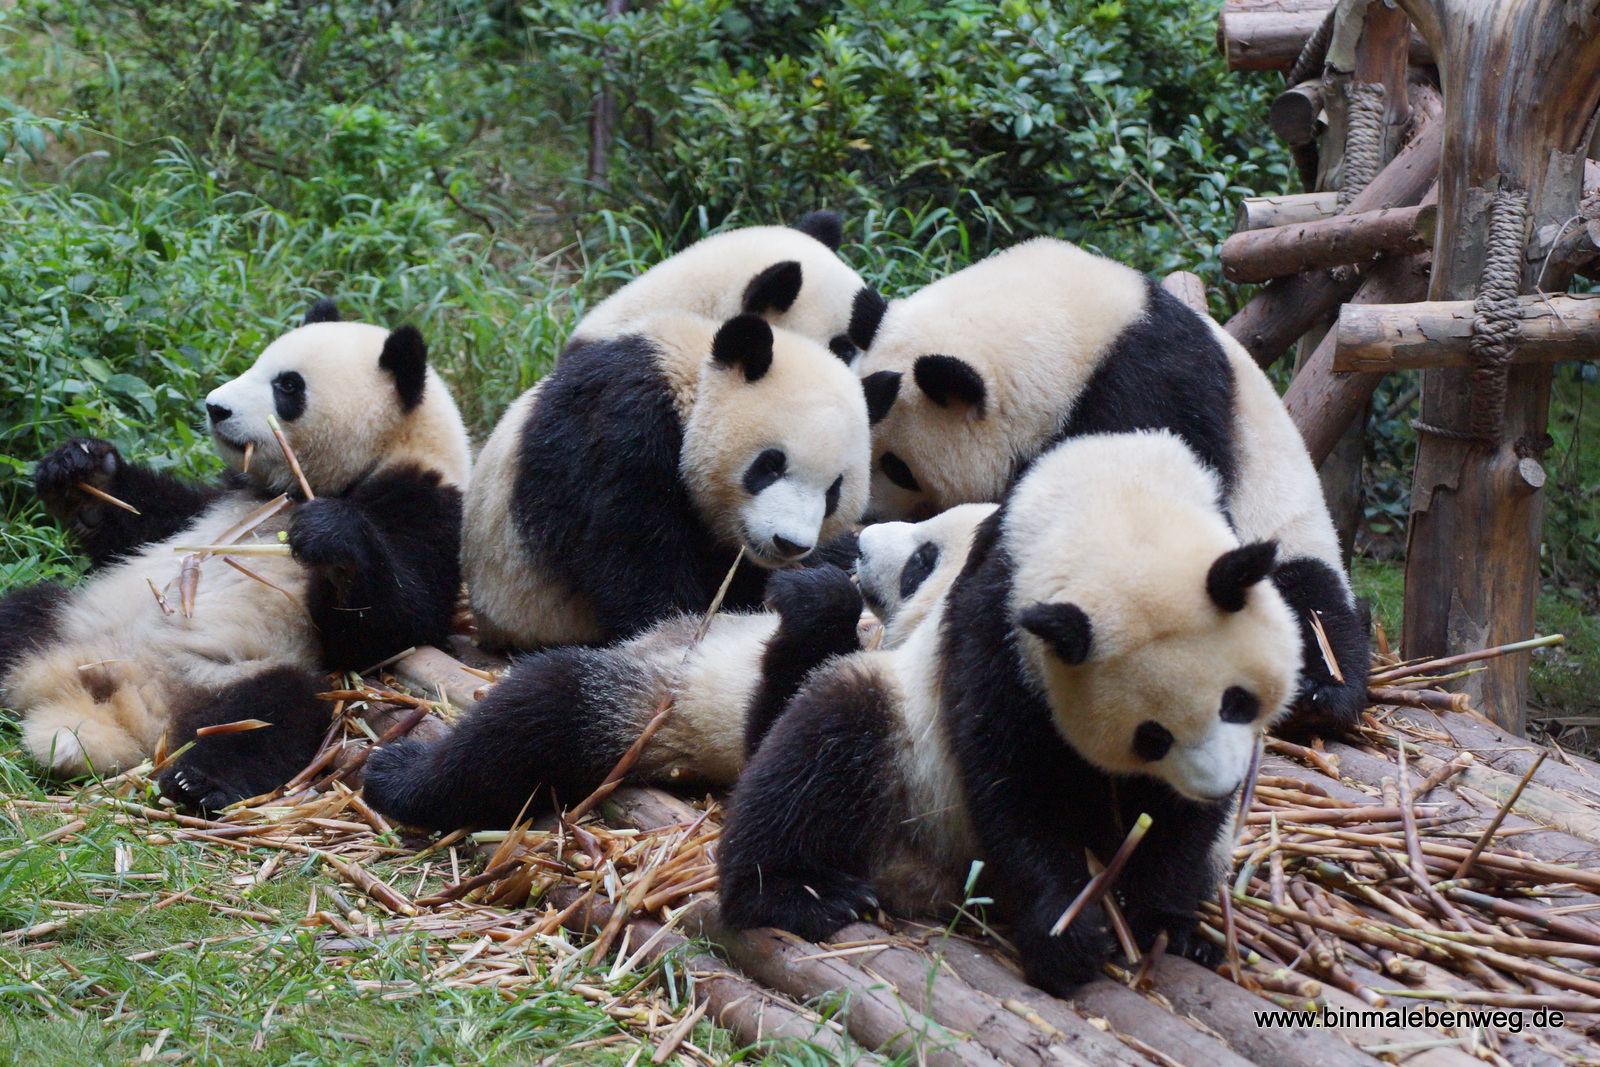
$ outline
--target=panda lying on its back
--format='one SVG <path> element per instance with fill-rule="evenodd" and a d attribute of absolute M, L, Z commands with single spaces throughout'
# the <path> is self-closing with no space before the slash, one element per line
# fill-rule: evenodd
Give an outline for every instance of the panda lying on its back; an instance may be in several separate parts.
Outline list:
<path fill-rule="evenodd" d="M 330 707 L 316 698 L 326 669 L 363 669 L 410 646 L 445 640 L 458 594 L 461 493 L 470 463 L 466 435 L 453 401 L 431 367 L 418 331 L 339 322 L 337 310 L 325 300 L 308 312 L 306 323 L 270 344 L 247 373 L 213 391 L 205 401 L 217 450 L 235 472 L 219 486 L 196 485 L 125 462 L 109 442 L 75 438 L 39 461 L 35 485 L 50 511 L 74 534 L 90 556 L 92 573 L 79 588 L 41 584 L 0 599 L 0 694 L 22 717 L 24 745 L 35 759 L 58 774 L 111 773 L 151 756 L 163 736 L 174 751 L 201 727 L 258 717 L 271 727 L 202 739 L 163 775 L 162 789 L 175 799 L 213 809 L 276 787 L 305 765 L 328 727 Z M 204 557 L 189 618 L 179 608 L 178 576 L 185 556 L 174 547 L 216 544 L 275 494 L 301 492 L 266 421 L 275 414 L 317 497 L 258 525 L 239 544 L 272 544 L 283 530 L 293 556 L 278 556 Z M 83 482 L 138 508 L 136 515 L 104 503 L 77 488 Z M 248 473 L 242 474 L 246 446 L 254 446 Z"/>
<path fill-rule="evenodd" d="M 1306 641 L 1294 722 L 1314 728 L 1353 723 L 1365 703 L 1368 651 L 1366 622 L 1353 600 L 1316 472 L 1271 383 L 1235 339 L 1130 268 L 1055 239 L 1037 238 L 997 254 L 892 303 L 858 363 L 874 424 L 874 469 L 870 511 L 878 518 L 907 517 L 969 501 L 997 501 L 1029 463 L 1067 437 L 1163 427 L 1177 433 L 1222 479 L 1226 512 L 1242 540 L 1276 540 L 1281 559 L 1272 579 L 1300 620 Z M 1325 662 L 1312 622 L 1317 615 L 1331 644 L 1341 681 Z"/>
<path fill-rule="evenodd" d="M 627 637 L 676 611 L 703 611 L 742 542 L 761 566 L 799 557 L 857 521 L 866 498 L 865 416 L 858 381 L 840 372 L 857 351 L 850 338 L 875 325 L 883 301 L 833 253 L 840 237 L 837 215 L 817 211 L 793 227 L 753 227 L 712 236 L 659 264 L 612 295 L 580 322 L 553 372 L 509 407 L 480 454 L 467 504 L 463 563 L 482 646 L 525 649 Z M 708 362 L 710 333 L 736 318 L 777 327 L 775 348 L 746 326 L 734 328 L 720 356 Z M 727 602 L 731 608 L 759 605 L 764 574 L 746 565 Z M 712 324 L 700 338 L 695 323 Z"/>
<path fill-rule="evenodd" d="M 808 677 L 738 781 L 720 851 L 722 917 L 734 927 L 778 926 L 814 940 L 830 934 L 881 899 L 902 910 L 957 902 L 971 860 L 985 860 L 986 887 L 1007 913 L 1030 980 L 1057 994 L 1096 975 L 1112 944 L 1103 909 L 1091 906 L 1059 937 L 1049 930 L 1089 879 L 1084 848 L 1108 861 L 1141 812 L 1154 821 L 1116 888 L 1141 948 L 1167 930 L 1172 952 L 1189 952 L 1196 906 L 1217 880 L 1215 856 L 1260 735 L 1291 697 L 1300 654 L 1298 629 L 1282 597 L 1265 578 L 1274 558 L 1272 543 L 1240 545 L 1221 510 L 1218 479 L 1173 435 L 1161 432 L 1077 438 L 1038 460 L 998 512 L 981 526 L 964 568 L 945 597 L 896 651 L 862 653 L 834 660 Z"/>
<path fill-rule="evenodd" d="M 699 646 L 689 651 L 699 618 L 678 615 L 631 639 L 603 649 L 570 646 L 523 656 L 447 738 L 430 745 L 406 739 L 378 749 L 367 764 L 364 791 L 370 805 L 400 824 L 438 829 L 509 826 L 521 811 L 578 803 L 599 786 L 652 717 L 676 678 L 675 703 L 662 728 L 646 746 L 628 780 L 644 785 L 729 787 L 808 673 L 832 657 L 856 651 L 862 597 L 838 567 L 777 571 L 767 585 L 772 613 L 717 614 Z M 892 636 L 903 615 L 918 611 L 926 598 L 938 599 L 957 573 L 977 525 L 993 506 L 956 509 L 918 526 L 896 523 L 862 532 L 861 586 Z"/>

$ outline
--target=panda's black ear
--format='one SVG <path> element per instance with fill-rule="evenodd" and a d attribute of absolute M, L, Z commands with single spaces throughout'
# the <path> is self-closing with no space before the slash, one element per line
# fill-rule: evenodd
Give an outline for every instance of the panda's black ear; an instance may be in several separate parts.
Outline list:
<path fill-rule="evenodd" d="M 773 356 L 773 328 L 757 314 L 744 314 L 728 320 L 718 329 L 712 344 L 712 358 L 717 364 L 731 368 L 741 368 L 747 382 L 755 382 L 765 376 L 770 367 Z"/>
<path fill-rule="evenodd" d="M 802 269 L 799 261 L 785 260 L 768 267 L 756 275 L 746 287 L 741 304 L 743 313 L 761 315 L 771 312 L 780 313 L 786 312 L 793 304 L 799 293 L 802 285 Z"/>
<path fill-rule="evenodd" d="M 1022 626 L 1045 641 L 1062 661 L 1071 666 L 1081 665 L 1088 657 L 1093 639 L 1091 622 L 1082 609 L 1072 603 L 1036 603 L 1022 612 L 1018 618 Z"/>
<path fill-rule="evenodd" d="M 324 322 L 336 322 L 341 321 L 342 316 L 335 302 L 331 299 L 323 298 L 315 302 L 305 314 L 302 320 L 302 325 L 307 325 Z"/>
<path fill-rule="evenodd" d="M 934 354 L 919 357 L 914 363 L 913 372 L 917 384 L 928 397 L 941 407 L 948 407 L 954 401 L 970 407 L 973 418 L 985 418 L 986 388 L 980 375 L 971 365 L 953 356 Z"/>
<path fill-rule="evenodd" d="M 887 416 L 897 397 L 902 377 L 901 372 L 885 370 L 872 373 L 862 380 L 863 391 L 865 395 L 870 425 L 875 425 L 883 420 Z"/>
<path fill-rule="evenodd" d="M 393 330 L 386 339 L 379 360 L 379 367 L 393 376 L 403 409 L 409 412 L 421 402 L 426 383 L 427 347 L 420 332 L 415 326 L 405 325 Z"/>
<path fill-rule="evenodd" d="M 884 297 L 869 285 L 858 291 L 853 301 L 851 318 L 847 330 L 850 340 L 859 348 L 865 350 L 871 346 L 888 305 Z"/>
<path fill-rule="evenodd" d="M 836 253 L 843 242 L 842 217 L 836 211 L 823 209 L 810 212 L 804 215 L 793 224 L 793 228 L 814 238 Z"/>
<path fill-rule="evenodd" d="M 1248 590 L 1266 578 L 1272 570 L 1276 560 L 1277 543 L 1269 540 L 1245 545 L 1224 552 L 1212 565 L 1208 572 L 1206 583 L 1207 593 L 1220 609 L 1229 612 L 1237 612 L 1244 608 Z"/>

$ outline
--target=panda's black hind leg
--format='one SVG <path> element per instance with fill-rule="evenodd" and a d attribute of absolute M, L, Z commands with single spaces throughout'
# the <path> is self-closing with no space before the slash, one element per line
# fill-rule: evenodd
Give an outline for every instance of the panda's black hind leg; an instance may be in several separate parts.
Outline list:
<path fill-rule="evenodd" d="M 266 793 L 290 780 L 313 759 L 330 722 L 330 706 L 315 696 L 321 687 L 319 676 L 292 668 L 274 668 L 232 684 L 215 693 L 199 694 L 177 718 L 171 744 L 175 747 L 191 739 L 196 743 L 160 776 L 161 793 L 176 802 L 212 812 L 237 801 Z M 195 739 L 197 729 L 255 718 L 271 724 L 265 727 Z"/>

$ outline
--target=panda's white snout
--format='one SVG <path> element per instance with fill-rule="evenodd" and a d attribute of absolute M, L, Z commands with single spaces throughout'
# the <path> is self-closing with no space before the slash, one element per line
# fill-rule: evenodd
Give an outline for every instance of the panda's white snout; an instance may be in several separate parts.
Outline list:
<path fill-rule="evenodd" d="M 1243 782 L 1252 761 L 1258 734 L 1253 727 L 1240 724 L 1222 724 L 1212 729 L 1201 744 L 1190 746 L 1175 746 L 1165 763 L 1163 777 L 1178 791 L 1193 800 L 1204 802 L 1219 802 L 1231 796 Z"/>
<path fill-rule="evenodd" d="M 777 564 L 797 562 L 809 555 L 818 542 L 825 515 L 825 503 L 821 493 L 811 492 L 789 479 L 782 479 L 761 491 L 744 507 L 742 516 L 747 548 L 760 559 Z"/>

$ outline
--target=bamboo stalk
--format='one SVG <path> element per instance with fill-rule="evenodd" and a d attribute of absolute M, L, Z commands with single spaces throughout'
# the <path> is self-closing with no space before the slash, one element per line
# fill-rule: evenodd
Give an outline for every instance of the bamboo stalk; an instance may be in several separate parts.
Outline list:
<path fill-rule="evenodd" d="M 174 546 L 172 550 L 176 552 L 213 555 L 260 556 L 286 557 L 292 555 L 292 551 L 287 544 L 277 543 L 261 544 L 219 544 Z"/>
<path fill-rule="evenodd" d="M 1479 650 L 1438 658 L 1422 660 L 1409 665 L 1403 665 L 1370 675 L 1368 681 L 1370 686 L 1399 680 L 1461 664 L 1497 658 L 1512 653 L 1552 646 L 1564 642 L 1564 635 L 1554 634 Z"/>
<path fill-rule="evenodd" d="M 81 491 L 97 499 L 127 511 L 137 516 L 143 514 L 132 505 L 84 481 L 78 481 L 75 487 Z"/>
<path fill-rule="evenodd" d="M 1092 877 L 1048 932 L 1053 936 L 1059 936 L 1084 909 L 1098 900 L 1109 890 L 1121 873 L 1132 853 L 1148 831 L 1153 820 L 1147 813 L 1141 813 L 1111 861 L 1101 873 Z"/>
<path fill-rule="evenodd" d="M 1541 750 L 1536 759 L 1489 823 L 1455 873 L 1455 878 L 1460 879 L 1467 875 L 1501 824 L 1548 755 L 1548 750 Z"/>
<path fill-rule="evenodd" d="M 298 482 L 307 501 L 315 500 L 315 496 L 295 454 L 275 416 L 268 413 L 267 420 L 270 429 L 280 446 L 287 462 Z"/>

